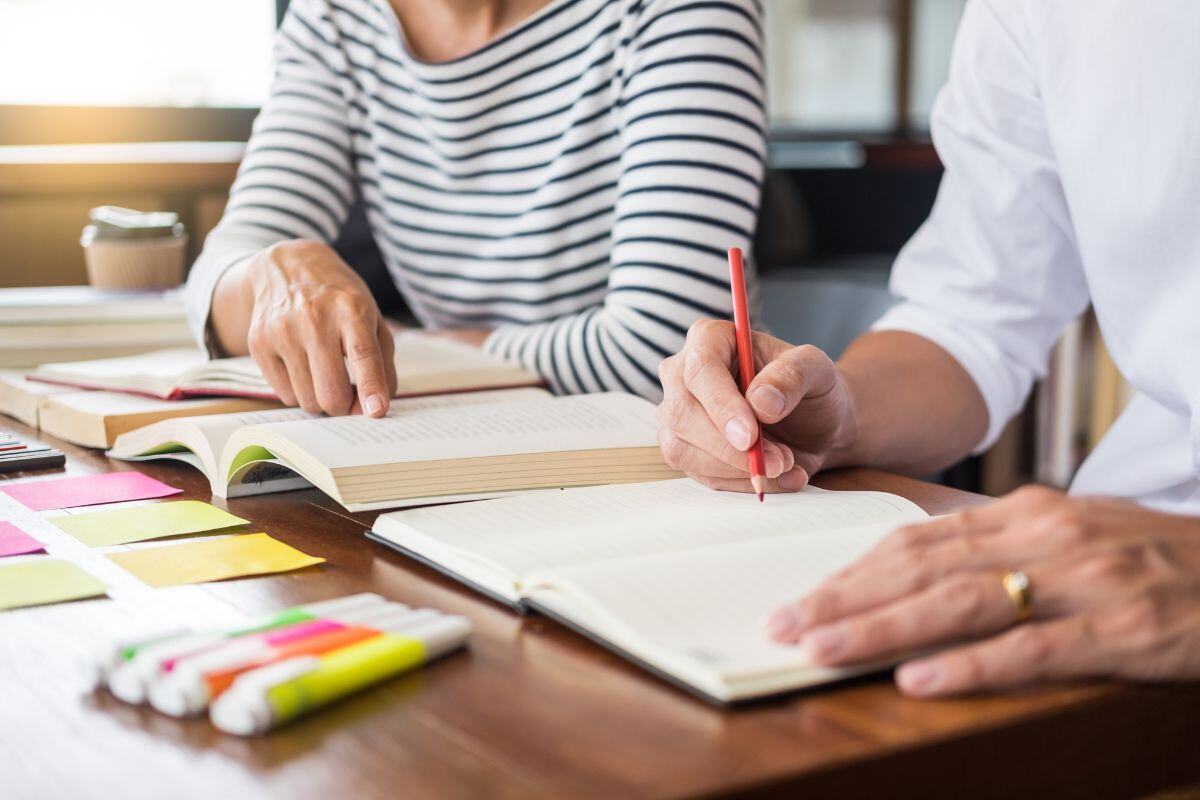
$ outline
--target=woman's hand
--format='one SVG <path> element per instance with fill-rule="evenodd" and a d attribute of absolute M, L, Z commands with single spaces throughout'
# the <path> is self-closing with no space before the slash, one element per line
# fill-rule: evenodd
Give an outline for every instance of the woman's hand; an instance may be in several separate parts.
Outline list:
<path fill-rule="evenodd" d="M 771 638 L 803 647 L 814 662 L 831 666 L 867 662 L 968 640 L 979 640 L 903 664 L 895 675 L 901 690 L 917 696 L 934 696 L 1008 687 L 1046 679 L 1103 676 L 1146 681 L 1200 679 L 1200 519 L 1156 512 L 1127 501 L 1107 498 L 1072 498 L 1050 489 L 1030 486 L 996 502 L 927 523 L 900 528 L 859 561 L 798 602 L 775 611 L 766 624 Z M 1015 626 L 1015 607 L 1001 580 L 1010 571 L 1024 571 L 1032 591 L 1032 620 Z"/>
<path fill-rule="evenodd" d="M 751 491 L 746 452 L 755 441 L 760 422 L 764 427 L 764 452 L 767 477 L 772 490 L 793 491 L 803 488 L 813 474 L 826 465 L 832 453 L 850 440 L 854 428 L 849 393 L 832 361 L 815 346 L 796 347 L 763 333 L 753 333 L 756 366 L 760 371 L 744 397 L 734 378 L 737 362 L 734 328 L 730 322 L 707 320 L 693 325 L 682 352 L 663 361 L 659 370 L 665 396 L 658 409 L 660 445 L 669 464 L 708 486 L 721 490 Z"/>
<path fill-rule="evenodd" d="M 245 279 L 253 298 L 247 341 L 250 353 L 281 400 L 288 405 L 298 405 L 310 413 L 345 414 L 357 406 L 374 418 L 385 414 L 397 384 L 394 361 L 394 341 L 365 283 L 325 244 L 295 241 L 277 244 L 256 255 L 247 265 Z"/>

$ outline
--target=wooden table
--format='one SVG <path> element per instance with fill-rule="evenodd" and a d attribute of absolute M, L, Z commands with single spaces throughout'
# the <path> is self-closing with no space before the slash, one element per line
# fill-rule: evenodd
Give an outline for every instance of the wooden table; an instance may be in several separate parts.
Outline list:
<path fill-rule="evenodd" d="M 1081 685 L 1034 690 L 1013 695 L 935 702 L 904 699 L 884 676 L 727 712 L 713 708 L 657 680 L 558 625 L 537 617 L 522 618 L 363 538 L 370 516 L 345 514 L 315 490 L 229 501 L 227 507 L 283 541 L 328 559 L 328 564 L 287 575 L 157 591 L 153 607 L 106 599 L 0 613 L 0 798 L 241 798 L 608 797 L 750 795 L 869 797 L 1123 797 L 1200 780 L 1200 685 L 1160 687 Z M 168 613 L 201 621 L 205 614 L 257 613 L 369 589 L 406 603 L 465 614 L 478 628 L 471 650 L 362 695 L 268 737 L 246 740 L 220 735 L 204 720 L 178 721 L 89 690 L 81 664 L 92 646 Z M 827 475 L 819 483 L 830 488 L 880 489 L 902 494 L 937 514 L 982 498 L 878 472 L 853 471 Z M 209 500 L 208 484 L 186 466 L 144 465 L 145 472 L 187 490 L 183 497 Z M 95 453 L 60 444 L 71 455 L 68 472 L 81 473 L 121 468 Z M 30 437 L 30 430 L 1 417 L 0 426 Z"/>

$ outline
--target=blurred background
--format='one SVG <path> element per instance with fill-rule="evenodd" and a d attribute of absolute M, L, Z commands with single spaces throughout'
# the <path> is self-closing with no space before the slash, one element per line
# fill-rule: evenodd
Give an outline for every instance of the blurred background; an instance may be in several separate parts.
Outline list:
<path fill-rule="evenodd" d="M 188 245 L 193 255 L 220 217 L 250 126 L 269 85 L 272 36 L 287 0 L 0 0 L 0 148 L 0 287 L 85 284 L 86 278 L 79 236 L 89 208 L 103 204 L 177 212 L 190 233 Z M 768 85 L 771 116 L 770 161 L 755 254 L 766 289 L 763 322 L 784 339 L 816 343 L 835 356 L 892 302 L 885 285 L 895 254 L 930 210 L 942 170 L 928 137 L 929 110 L 947 74 L 954 33 L 967 0 L 766 0 Z M 1087 319 L 1070 332 L 1056 355 L 1056 366 L 1023 415 L 991 453 L 958 466 L 941 479 L 965 487 L 999 493 L 1026 479 L 1065 484 L 1089 447 L 1112 421 L 1127 393 Z M 367 277 L 387 312 L 404 315 L 359 214 L 348 223 L 338 248 Z"/>

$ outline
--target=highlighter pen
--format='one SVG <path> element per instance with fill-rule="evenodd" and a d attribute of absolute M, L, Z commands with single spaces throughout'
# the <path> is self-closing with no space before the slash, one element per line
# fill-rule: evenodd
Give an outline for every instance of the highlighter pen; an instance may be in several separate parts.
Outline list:
<path fill-rule="evenodd" d="M 244 736 L 260 734 L 455 650 L 465 644 L 471 632 L 471 622 L 460 616 L 447 615 L 401 634 L 384 634 L 340 649 L 320 657 L 308 656 L 285 660 L 241 675 L 228 690 L 212 703 L 209 715 L 214 726 L 227 733 Z"/>
<path fill-rule="evenodd" d="M 110 691 L 125 703 L 138 704 L 145 701 L 149 684 L 164 663 L 217 646 L 230 639 L 309 621 L 331 611 L 342 614 L 387 602 L 381 596 L 370 594 L 363 594 L 289 609 L 267 617 L 258 618 L 237 629 L 229 631 L 207 631 L 170 638 L 138 647 L 132 656 L 104 674 L 105 681 Z"/>
<path fill-rule="evenodd" d="M 337 620 L 323 619 L 277 629 L 224 641 L 216 646 L 185 654 L 177 660 L 164 662 L 173 665 L 169 671 L 161 668 L 147 679 L 146 697 L 153 706 L 155 693 L 165 698 L 178 691 L 178 686 L 197 684 L 209 672 L 229 668 L 246 662 L 273 648 L 285 647 L 306 642 L 353 627 L 370 628 L 399 616 L 413 613 L 407 606 L 397 603 L 385 603 L 377 606 L 341 614 Z M 174 708 L 178 704 L 167 698 L 164 702 Z"/>
<path fill-rule="evenodd" d="M 363 593 L 291 608 L 250 620 L 238 631 L 222 632 L 222 636 L 235 636 L 307 620 L 323 614 L 328 614 L 368 604 L 384 602 L 384 598 L 375 593 Z M 195 629 L 180 626 L 109 645 L 98 655 L 94 664 L 96 686 L 104 686 L 112 672 L 133 659 L 141 649 L 185 636 L 195 635 Z"/>
<path fill-rule="evenodd" d="M 153 683 L 149 692 L 150 704 L 161 713 L 179 717 L 195 715 L 204 711 L 213 699 L 224 693 L 241 674 L 285 660 L 305 656 L 319 656 L 386 633 L 398 633 L 428 620 L 428 615 L 437 616 L 438 612 L 424 610 L 395 613 L 391 619 L 382 619 L 369 624 L 354 625 L 280 645 L 262 643 L 255 652 L 244 651 L 233 655 L 222 664 L 213 659 L 202 665 L 187 661 L 172 673 Z"/>
<path fill-rule="evenodd" d="M 260 640 L 281 644 L 354 624 L 361 619 L 369 619 L 382 610 L 408 608 L 400 604 L 394 604 L 383 601 L 360 608 L 353 607 L 339 612 L 336 619 L 319 618 L 301 622 L 292 622 L 278 627 L 256 628 L 254 633 L 242 628 L 238 633 L 197 634 L 195 638 L 187 637 L 144 649 L 128 664 L 114 673 L 110 680 L 110 689 L 119 699 L 133 703 L 130 697 L 140 697 L 139 703 L 148 700 L 151 687 L 160 676 L 170 674 L 176 664 L 229 647 L 247 647 Z"/>

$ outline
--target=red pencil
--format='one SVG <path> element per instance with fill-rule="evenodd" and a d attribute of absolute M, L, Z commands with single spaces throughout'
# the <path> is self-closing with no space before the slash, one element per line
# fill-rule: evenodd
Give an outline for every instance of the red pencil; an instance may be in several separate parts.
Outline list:
<path fill-rule="evenodd" d="M 731 248 L 728 253 L 734 313 L 735 332 L 737 345 L 741 391 L 746 393 L 755 376 L 754 359 L 744 273 L 743 252 L 738 248 Z M 756 438 L 748 453 L 748 461 L 751 483 L 761 503 L 764 499 L 765 473 L 765 463 L 762 445 L 761 426 L 759 426 Z"/>

